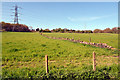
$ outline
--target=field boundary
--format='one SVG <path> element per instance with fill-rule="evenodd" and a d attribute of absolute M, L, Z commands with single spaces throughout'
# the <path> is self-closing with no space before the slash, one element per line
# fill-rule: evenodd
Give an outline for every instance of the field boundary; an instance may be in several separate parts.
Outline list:
<path fill-rule="evenodd" d="M 93 46 L 103 48 L 114 50 L 117 48 L 113 48 L 113 47 L 108 45 L 105 43 L 100 43 L 88 42 L 83 41 L 79 40 L 76 40 L 72 38 L 71 39 L 69 38 L 57 37 L 59 38 L 53 37 L 51 37 L 41 33 L 39 34 L 50 39 L 54 39 L 67 40 L 72 42 L 84 44 Z"/>

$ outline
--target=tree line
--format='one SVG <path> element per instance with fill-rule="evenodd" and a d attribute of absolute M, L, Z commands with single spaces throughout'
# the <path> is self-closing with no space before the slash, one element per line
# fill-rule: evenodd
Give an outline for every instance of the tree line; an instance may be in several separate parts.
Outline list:
<path fill-rule="evenodd" d="M 97 33 L 120 33 L 120 27 L 115 27 L 111 29 L 109 28 L 107 28 L 103 30 L 99 29 L 96 29 L 92 32 Z"/>
<path fill-rule="evenodd" d="M 1 26 L 0 31 L 4 31 L 17 32 L 30 32 L 30 30 L 28 26 L 23 24 L 14 24 L 2 22 L 0 22 L 0 28 Z"/>
<path fill-rule="evenodd" d="M 115 27 L 111 29 L 109 28 L 104 29 L 104 30 L 98 29 L 92 30 L 94 31 L 90 30 L 76 30 L 64 28 L 65 29 L 60 28 L 52 29 L 53 30 L 45 29 L 40 28 L 42 29 L 39 28 L 35 29 L 28 29 L 30 28 L 26 25 L 22 24 L 14 24 L 2 22 L 0 22 L 0 31 L 4 31 L 17 32 L 33 32 L 37 31 L 42 32 L 47 32 L 51 33 L 54 32 L 67 33 L 120 33 L 120 27 Z"/>
<path fill-rule="evenodd" d="M 120 27 L 115 27 L 111 29 L 109 28 L 107 28 L 103 30 L 99 29 L 96 29 L 92 31 L 93 30 L 78 30 L 66 29 L 67 28 L 64 29 L 58 28 L 50 30 L 48 29 L 44 29 L 40 28 L 42 29 L 37 28 L 36 31 L 43 32 L 54 32 L 67 33 L 120 33 Z"/>
<path fill-rule="evenodd" d="M 50 30 L 48 29 L 40 29 L 40 31 L 38 27 L 36 30 L 36 31 L 43 32 L 54 32 L 67 33 L 93 33 L 93 31 L 91 30 L 85 30 L 79 31 L 81 30 L 76 30 L 64 28 L 65 29 L 58 28 Z"/>

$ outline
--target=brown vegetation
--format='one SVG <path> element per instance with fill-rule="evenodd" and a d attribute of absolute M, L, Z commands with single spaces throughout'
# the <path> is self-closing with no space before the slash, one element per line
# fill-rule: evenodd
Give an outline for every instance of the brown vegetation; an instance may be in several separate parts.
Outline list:
<path fill-rule="evenodd" d="M 109 28 L 103 29 L 105 30 L 96 29 L 92 32 L 97 33 L 120 33 L 120 27 L 115 27 L 111 29 Z"/>
<path fill-rule="evenodd" d="M 2 22 L 0 24 L 0 28 L 2 25 L 2 29 L 0 31 L 4 31 L 17 32 L 30 32 L 30 29 L 28 28 L 29 27 L 23 24 L 14 24 Z"/>

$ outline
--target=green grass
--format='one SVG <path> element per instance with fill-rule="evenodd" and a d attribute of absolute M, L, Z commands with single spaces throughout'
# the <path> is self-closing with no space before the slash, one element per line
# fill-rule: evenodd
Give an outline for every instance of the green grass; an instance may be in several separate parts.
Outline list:
<path fill-rule="evenodd" d="M 42 36 L 38 33 L 34 33 L 14 32 L 3 32 L 2 35 L 2 77 L 5 78 L 39 78 L 44 79 L 48 77 L 49 78 L 64 78 L 62 79 L 69 78 L 71 75 L 72 76 L 72 78 L 78 78 L 82 79 L 86 77 L 82 74 L 86 74 L 86 76 L 87 76 L 91 76 L 87 74 L 93 74 L 92 78 L 95 77 L 97 77 L 98 79 L 98 75 L 103 75 L 103 76 L 99 77 L 101 78 L 105 76 L 104 73 L 101 72 L 104 71 L 109 74 L 110 78 L 114 78 L 118 76 L 117 75 L 118 69 L 117 71 L 118 58 L 113 56 L 118 56 L 117 51 L 104 49 L 81 44 L 79 43 L 74 43 L 69 41 L 61 40 L 48 39 L 48 38 Z M 92 72 L 92 54 L 94 50 L 96 54 L 97 66 L 97 70 L 94 74 L 94 72 Z M 45 55 L 48 55 L 49 63 L 49 74 L 46 75 L 45 72 Z M 52 36 L 60 35 L 59 36 L 63 35 L 61 36 L 71 37 L 70 35 L 77 37 L 74 33 L 72 34 L 64 34 L 64 35 L 60 33 L 48 34 L 44 33 L 47 35 Z M 110 38 L 114 41 L 116 41 L 116 38 Z M 116 46 L 116 43 L 112 43 L 110 44 Z M 104 40 L 108 42 L 109 43 L 112 41 Z M 115 37 L 117 36 L 115 35 L 109 34 L 111 35 Z M 87 34 L 83 34 L 83 36 L 84 38 L 84 35 L 89 35 Z M 105 35 L 110 35 L 108 34 L 103 34 Z M 109 39 L 109 36 L 107 37 L 106 38 Z M 73 77 L 72 75 L 74 74 L 74 76 Z M 82 35 L 78 34 L 81 36 L 82 36 Z M 100 39 L 103 40 L 105 39 Z"/>

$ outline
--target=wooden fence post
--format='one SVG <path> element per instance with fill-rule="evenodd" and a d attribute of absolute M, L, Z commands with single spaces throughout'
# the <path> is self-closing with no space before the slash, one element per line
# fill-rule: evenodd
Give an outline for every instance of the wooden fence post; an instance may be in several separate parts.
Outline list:
<path fill-rule="evenodd" d="M 45 55 L 45 61 L 46 73 L 48 73 L 48 55 Z"/>
<path fill-rule="evenodd" d="M 95 52 L 93 52 L 93 71 L 97 70 L 96 69 L 96 63 L 95 56 Z"/>
<path fill-rule="evenodd" d="M 91 36 L 89 39 L 89 42 L 91 42 Z"/>

